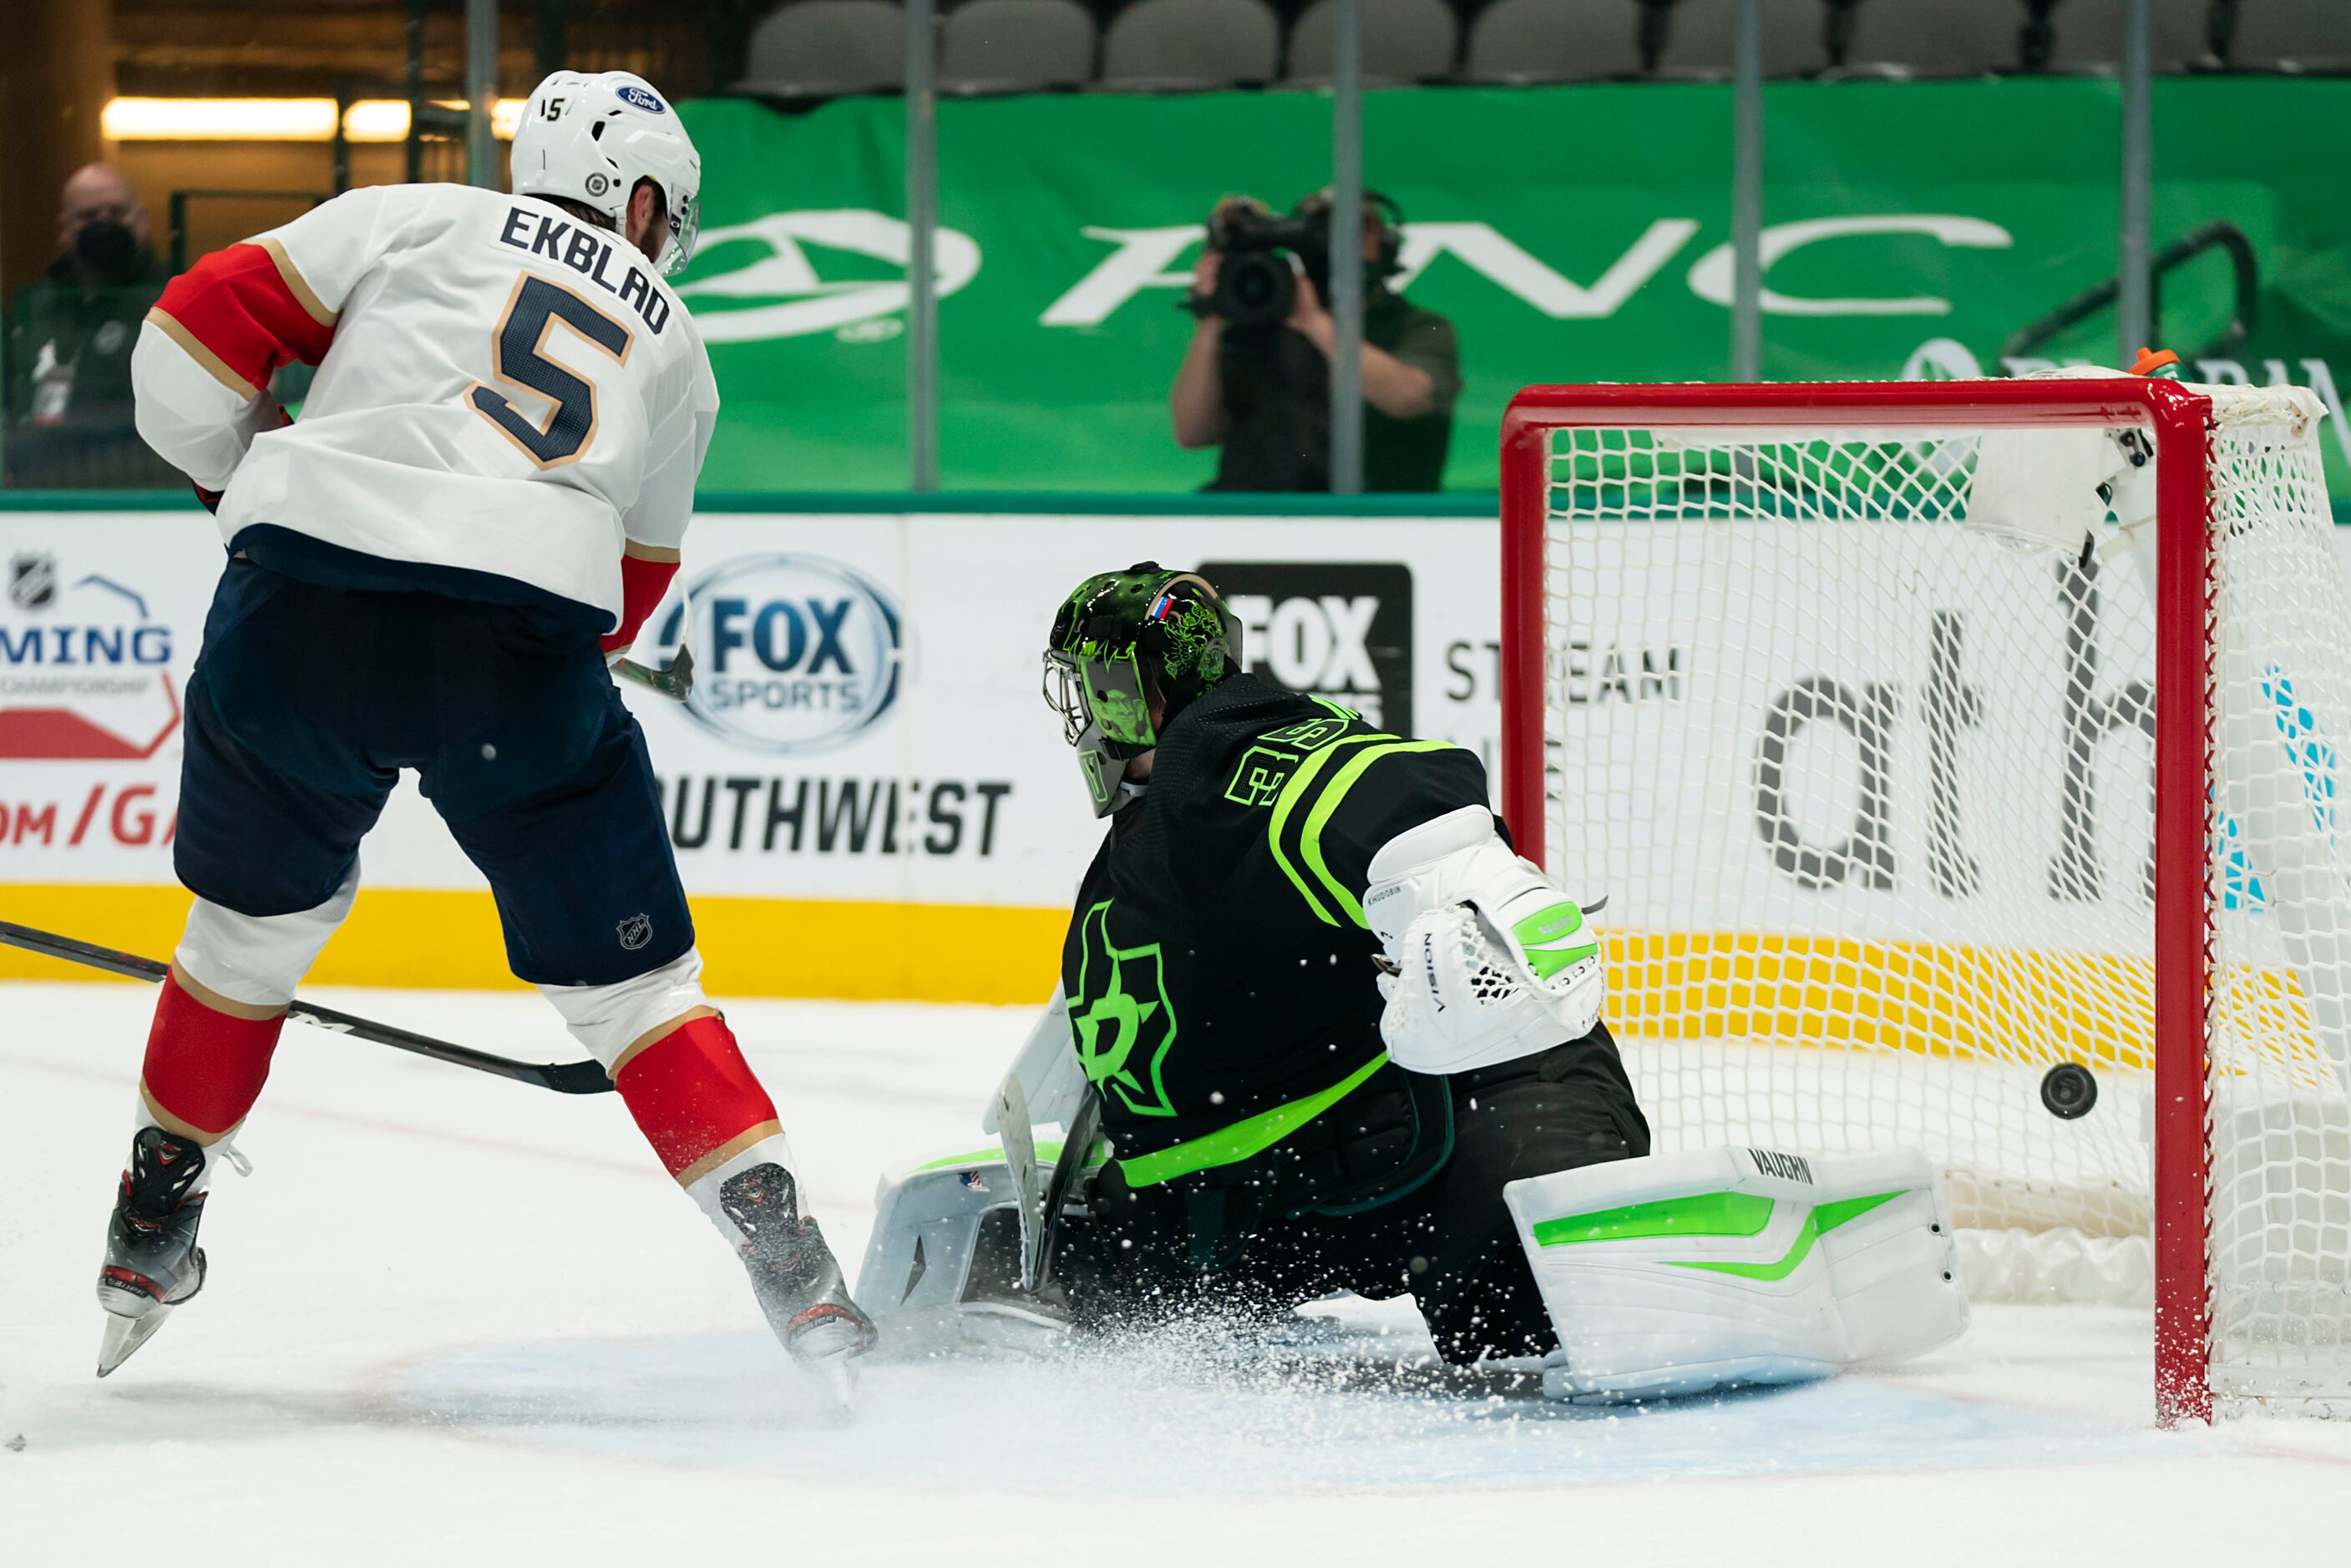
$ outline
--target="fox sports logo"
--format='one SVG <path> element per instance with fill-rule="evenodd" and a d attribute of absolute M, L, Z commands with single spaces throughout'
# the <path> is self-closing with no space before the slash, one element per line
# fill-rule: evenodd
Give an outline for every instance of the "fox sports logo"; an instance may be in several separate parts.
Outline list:
<path fill-rule="evenodd" d="M 706 728 L 746 747 L 778 753 L 816 752 L 842 744 L 874 725 L 891 710 L 900 692 L 904 650 L 901 616 L 883 589 L 840 563 L 808 555 L 777 554 L 726 562 L 689 585 L 695 671 L 687 712 Z M 660 642 L 674 648 L 685 633 L 681 609 L 673 609 L 664 624 Z"/>

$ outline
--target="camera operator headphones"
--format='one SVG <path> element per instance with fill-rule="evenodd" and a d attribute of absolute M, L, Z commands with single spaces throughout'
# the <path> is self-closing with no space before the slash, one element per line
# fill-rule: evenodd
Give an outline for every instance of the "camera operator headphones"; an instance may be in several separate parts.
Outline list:
<path fill-rule="evenodd" d="M 1384 279 L 1401 269 L 1402 226 L 1405 219 L 1399 203 L 1383 192 L 1367 188 L 1363 191 L 1364 203 L 1377 210 L 1377 254 L 1372 265 L 1377 276 Z M 1333 192 L 1328 187 L 1301 198 L 1293 208 L 1290 216 L 1297 219 L 1320 221 L 1327 224 L 1333 204 Z"/>

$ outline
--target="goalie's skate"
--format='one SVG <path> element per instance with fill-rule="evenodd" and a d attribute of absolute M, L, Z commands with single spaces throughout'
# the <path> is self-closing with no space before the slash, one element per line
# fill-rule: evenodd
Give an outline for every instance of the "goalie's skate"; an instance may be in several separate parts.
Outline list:
<path fill-rule="evenodd" d="M 97 1370 L 101 1378 L 118 1367 L 158 1331 L 173 1308 L 197 1294 L 205 1278 L 205 1254 L 195 1242 L 206 1195 L 194 1189 L 206 1166 L 206 1154 L 201 1147 L 150 1127 L 136 1134 L 109 1227 L 106 1260 L 97 1284 L 98 1300 L 108 1314 Z"/>
<path fill-rule="evenodd" d="M 800 1213 L 794 1177 L 778 1164 L 764 1163 L 730 1177 L 720 1189 L 720 1205 L 742 1234 L 741 1251 L 761 1308 L 774 1332 L 794 1359 L 821 1376 L 835 1399 L 846 1407 L 852 1386 L 849 1362 L 872 1347 L 876 1334 L 872 1323 L 849 1295 L 841 1272 L 814 1220 Z"/>

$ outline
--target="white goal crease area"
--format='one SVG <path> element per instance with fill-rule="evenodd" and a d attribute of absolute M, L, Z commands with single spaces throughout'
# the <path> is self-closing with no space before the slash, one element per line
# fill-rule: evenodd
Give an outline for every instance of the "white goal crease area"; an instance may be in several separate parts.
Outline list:
<path fill-rule="evenodd" d="M 2260 1407 L 2338 1414 L 2351 1398 L 2351 597 L 2323 477 L 2317 401 L 2298 388 L 2199 387 L 2124 377 L 1926 383 L 1530 388 L 1514 401 L 1503 430 L 1503 809 L 1521 848 L 1607 906 L 1609 1011 L 1662 1150 L 1734 1141 L 1820 1152 L 1923 1147 L 1943 1169 L 1977 1298 L 2153 1301 L 2158 1407 L 2166 1418 Z"/>

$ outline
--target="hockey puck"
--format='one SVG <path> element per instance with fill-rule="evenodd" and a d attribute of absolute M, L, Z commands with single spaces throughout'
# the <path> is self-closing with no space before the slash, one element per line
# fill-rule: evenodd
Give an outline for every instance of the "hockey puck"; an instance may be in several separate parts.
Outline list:
<path fill-rule="evenodd" d="M 2064 1120 L 2077 1119 L 2086 1115 L 2095 1105 L 2098 1094 L 2097 1083 L 2090 1070 L 2077 1063 L 2064 1062 L 2053 1066 L 2045 1074 L 2041 1085 L 2040 1096 L 2044 1106 L 2053 1116 Z"/>

